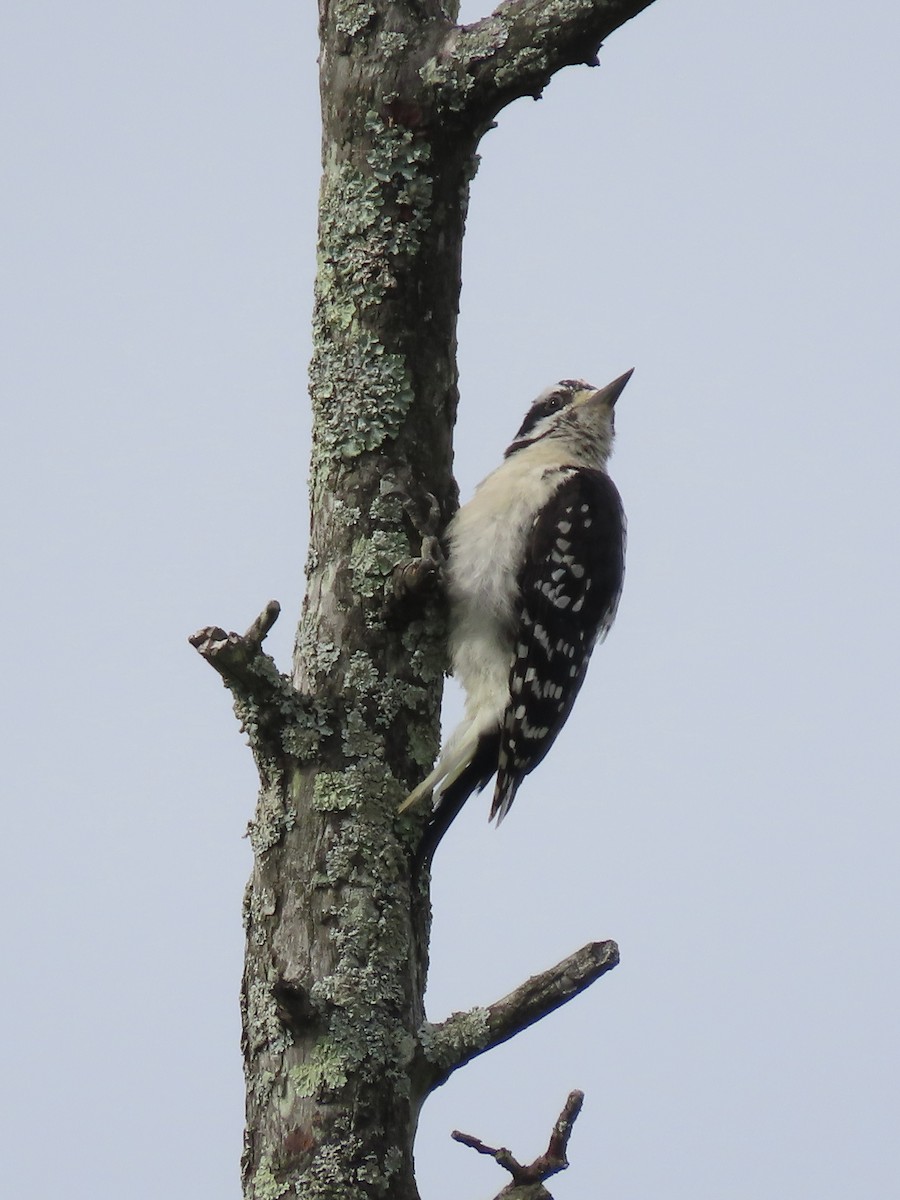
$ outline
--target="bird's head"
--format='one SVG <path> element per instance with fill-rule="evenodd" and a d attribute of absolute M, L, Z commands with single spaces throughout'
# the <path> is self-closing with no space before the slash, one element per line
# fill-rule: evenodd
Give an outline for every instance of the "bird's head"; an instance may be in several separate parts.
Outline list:
<path fill-rule="evenodd" d="M 633 368 L 600 390 L 582 380 L 563 380 L 542 392 L 531 406 L 514 440 L 505 453 L 507 457 L 541 441 L 550 440 L 564 442 L 577 458 L 590 465 L 604 465 L 610 454 L 614 437 L 614 410 L 616 402 L 632 374 Z"/>

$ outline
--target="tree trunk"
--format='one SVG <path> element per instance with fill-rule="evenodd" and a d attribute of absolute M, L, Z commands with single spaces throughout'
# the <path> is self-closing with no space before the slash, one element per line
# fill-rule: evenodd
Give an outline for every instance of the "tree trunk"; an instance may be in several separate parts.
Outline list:
<path fill-rule="evenodd" d="M 537 95 L 557 69 L 572 62 L 594 62 L 601 39 L 650 2 L 607 3 L 591 0 L 513 0 L 474 26 L 458 27 L 436 0 L 319 0 L 323 137 L 311 392 L 314 416 L 308 585 L 289 682 L 260 647 L 279 609 L 272 603 L 243 637 L 210 627 L 191 639 L 229 685 L 260 771 L 260 795 L 250 834 L 255 861 L 245 900 L 247 948 L 242 997 L 247 1106 L 243 1180 L 247 1200 L 273 1200 L 291 1194 L 315 1200 L 417 1199 L 411 1150 L 421 1102 L 457 1067 L 563 1003 L 616 963 L 611 942 L 590 946 L 494 1005 L 430 1027 L 424 1013 L 429 924 L 428 870 L 415 855 L 425 816 L 396 814 L 397 804 L 431 766 L 438 747 L 440 701 L 445 663 L 443 613 L 438 589 L 397 589 L 398 565 L 413 562 L 456 508 L 451 436 L 457 406 L 456 329 L 464 221 L 478 142 L 498 111 L 516 96 Z"/>

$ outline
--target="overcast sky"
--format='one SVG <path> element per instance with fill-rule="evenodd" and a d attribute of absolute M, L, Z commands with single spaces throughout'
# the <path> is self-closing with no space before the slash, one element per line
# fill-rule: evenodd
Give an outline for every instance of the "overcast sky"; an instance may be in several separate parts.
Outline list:
<path fill-rule="evenodd" d="M 616 628 L 597 654 L 573 719 L 499 831 L 487 826 L 485 797 L 469 804 L 436 862 L 430 1017 L 493 1000 L 594 937 L 620 941 L 622 966 L 540 1026 L 461 1071 L 425 1108 L 418 1146 L 422 1200 L 492 1197 L 507 1178 L 493 1163 L 450 1141 L 452 1127 L 536 1157 L 570 1088 L 587 1093 L 557 1200 L 833 1200 L 900 1193 L 898 1018 L 900 524 L 898 6 L 661 1 L 607 41 L 600 69 L 570 68 L 537 103 L 519 101 L 485 140 L 470 207 L 460 328 L 461 405 L 456 459 L 463 498 L 496 463 L 535 393 L 563 376 L 604 383 L 633 365 L 611 468 L 630 517 L 626 587 Z M 294 2 L 3 0 L 0 28 L 3 462 L 3 946 L 3 1172 L 10 1196 L 104 1200 L 238 1200 L 243 1099 L 237 1003 L 254 771 L 220 682 L 185 640 L 205 623 L 244 629 L 271 596 L 285 609 L 268 643 L 285 669 L 302 592 L 309 427 L 306 392 L 319 151 L 314 5 Z"/>

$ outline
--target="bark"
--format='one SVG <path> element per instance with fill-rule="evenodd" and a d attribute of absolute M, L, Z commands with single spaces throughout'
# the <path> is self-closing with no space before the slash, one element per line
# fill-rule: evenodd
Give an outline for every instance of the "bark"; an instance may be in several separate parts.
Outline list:
<path fill-rule="evenodd" d="M 451 437 L 457 406 L 456 331 L 463 229 L 479 139 L 499 110 L 517 96 L 539 94 L 556 70 L 573 62 L 594 62 L 602 39 L 650 2 L 617 3 L 598 0 L 513 0 L 473 26 L 459 28 L 437 0 L 320 0 L 322 164 L 310 391 L 314 417 L 310 488 L 311 526 L 306 595 L 289 680 L 261 648 L 278 608 L 271 603 L 243 636 L 211 627 L 190 639 L 230 687 L 259 770 L 260 793 L 250 835 L 255 861 L 245 900 L 247 947 L 242 997 L 248 1118 L 242 1167 L 246 1200 L 298 1195 L 310 1200 L 417 1199 L 411 1151 L 419 1109 L 428 1092 L 464 1062 L 566 1001 L 616 962 L 608 944 L 588 948 L 480 1016 L 428 1026 L 424 1010 L 429 924 L 428 874 L 415 854 L 425 815 L 396 815 L 397 804 L 430 767 L 437 751 L 444 658 L 444 621 L 439 589 L 431 587 L 434 541 L 456 506 Z M 425 544 L 424 568 L 414 564 Z"/>

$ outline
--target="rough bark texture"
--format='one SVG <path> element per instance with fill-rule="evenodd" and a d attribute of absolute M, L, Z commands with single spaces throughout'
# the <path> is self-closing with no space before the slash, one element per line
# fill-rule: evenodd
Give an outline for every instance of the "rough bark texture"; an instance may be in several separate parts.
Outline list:
<path fill-rule="evenodd" d="M 397 804 L 433 762 L 438 745 L 444 646 L 443 610 L 434 591 L 398 603 L 393 594 L 394 568 L 443 527 L 456 506 L 451 437 L 457 404 L 456 329 L 463 229 L 478 140 L 498 111 L 517 96 L 538 95 L 556 70 L 573 62 L 593 63 L 602 38 L 651 2 L 614 3 L 597 0 L 513 0 L 473 26 L 459 28 L 437 0 L 319 0 L 323 142 L 311 391 L 314 416 L 308 587 L 289 681 L 260 647 L 278 609 L 271 604 L 243 637 L 210 627 L 191 640 L 230 686 L 260 772 L 260 796 L 250 832 L 255 861 L 245 900 L 247 951 L 242 997 L 248 1108 L 242 1179 L 247 1200 L 299 1195 L 310 1200 L 417 1200 L 411 1145 L 424 1096 L 457 1066 L 563 1003 L 616 963 L 613 944 L 587 948 L 491 1007 L 428 1026 L 423 1007 L 429 928 L 428 877 L 414 866 L 422 815 L 396 817 Z"/>

